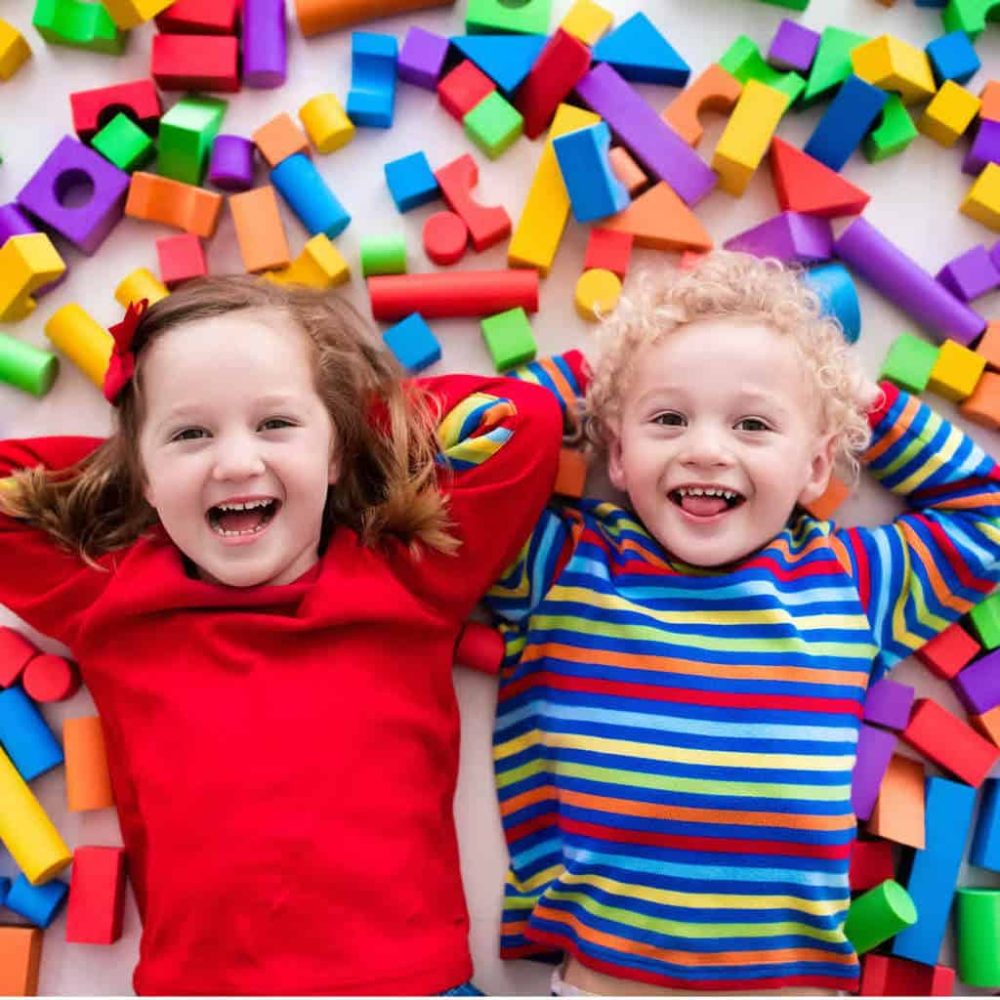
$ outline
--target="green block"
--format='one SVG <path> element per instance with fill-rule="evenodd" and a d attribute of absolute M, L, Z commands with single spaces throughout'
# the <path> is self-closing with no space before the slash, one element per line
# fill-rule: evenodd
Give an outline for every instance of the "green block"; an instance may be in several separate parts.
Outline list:
<path fill-rule="evenodd" d="M 227 106 L 225 101 L 216 98 L 188 96 L 178 101 L 161 119 L 157 143 L 158 158 L 157 167 L 160 174 L 175 180 L 195 185 L 201 184 L 207 165 L 212 144 L 219 131 Z"/>
<path fill-rule="evenodd" d="M 973 628 L 983 646 L 988 650 L 993 650 L 1000 647 L 1000 589 L 972 609 L 969 614 Z"/>
<path fill-rule="evenodd" d="M 884 106 L 880 123 L 863 141 L 863 152 L 869 162 L 877 162 L 899 153 L 906 149 L 919 133 L 899 95 L 890 93 L 889 99 Z"/>
<path fill-rule="evenodd" d="M 91 141 L 92 147 L 121 170 L 128 172 L 141 168 L 152 158 L 154 151 L 154 144 L 152 139 L 124 113 L 119 112 L 112 120 L 95 134 Z"/>
<path fill-rule="evenodd" d="M 120 30 L 101 3 L 78 0 L 37 0 L 32 20 L 33 25 L 42 37 L 49 43 L 81 48 L 105 54 L 119 55 L 123 52 L 128 34 Z"/>
<path fill-rule="evenodd" d="M 1000 21 L 1000 3 L 996 0 L 950 0 L 942 13 L 942 20 L 947 33 L 962 29 L 974 41 L 985 29 L 987 21 Z"/>
<path fill-rule="evenodd" d="M 468 0 L 465 23 L 466 31 L 470 33 L 493 33 L 548 34 L 551 9 L 551 0 Z"/>
<path fill-rule="evenodd" d="M 889 879 L 854 899 L 851 903 L 844 926 L 844 935 L 854 946 L 856 953 L 864 954 L 905 928 L 913 925 L 917 919 L 917 911 L 912 899 L 906 889 L 893 879 Z"/>
<path fill-rule="evenodd" d="M 804 106 L 813 104 L 839 86 L 853 71 L 850 56 L 852 50 L 870 40 L 869 36 L 863 35 L 837 28 L 829 27 L 822 31 L 820 41 L 801 101 Z"/>
<path fill-rule="evenodd" d="M 407 269 L 406 248 L 405 237 L 401 236 L 379 237 L 363 237 L 360 246 L 360 255 L 363 276 L 406 273 Z"/>
<path fill-rule="evenodd" d="M 803 11 L 808 8 L 810 0 L 761 0 L 761 2 L 788 9 L 799 11 Z"/>
<path fill-rule="evenodd" d="M 957 902 L 955 918 L 958 960 L 958 970 L 962 983 L 978 987 L 995 988 L 1000 985 L 1000 901 L 1000 889 L 963 887 L 957 890 Z"/>
<path fill-rule="evenodd" d="M 531 326 L 526 313 L 521 306 L 481 319 L 482 332 L 497 371 L 501 372 L 535 359 L 537 349 Z"/>
<path fill-rule="evenodd" d="M 939 350 L 937 346 L 910 334 L 903 333 L 893 342 L 881 368 L 879 378 L 886 378 L 910 393 L 919 394 L 926 388 L 932 370 L 937 360 Z"/>
<path fill-rule="evenodd" d="M 523 117 L 503 96 L 499 91 L 494 90 L 463 117 L 463 124 L 466 132 L 475 144 L 491 159 L 495 159 L 519 138 L 523 131 Z"/>
<path fill-rule="evenodd" d="M 789 98 L 789 107 L 799 98 L 806 86 L 804 78 L 799 73 L 778 71 L 769 65 L 760 52 L 756 43 L 746 35 L 741 35 L 732 44 L 719 61 L 722 66 L 741 83 L 746 83 L 748 79 L 753 79 L 783 93 Z"/>
<path fill-rule="evenodd" d="M 0 383 L 9 384 L 39 397 L 44 396 L 53 383 L 58 372 L 58 359 L 56 355 L 16 338 L 0 332 Z"/>

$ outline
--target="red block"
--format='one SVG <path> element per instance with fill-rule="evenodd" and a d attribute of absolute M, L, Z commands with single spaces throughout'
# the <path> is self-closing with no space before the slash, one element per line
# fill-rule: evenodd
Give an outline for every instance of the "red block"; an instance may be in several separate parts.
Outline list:
<path fill-rule="evenodd" d="M 49 654 L 42 654 L 32 659 L 25 668 L 22 679 L 22 686 L 30 698 L 39 703 L 48 703 L 66 700 L 74 695 L 82 683 L 79 672 L 74 664 L 62 657 Z"/>
<path fill-rule="evenodd" d="M 1000 758 L 1000 748 L 985 739 L 969 726 L 936 703 L 928 699 L 917 699 L 908 725 L 902 734 L 903 739 L 941 767 L 973 787 L 978 787 L 988 775 L 993 766 Z"/>
<path fill-rule="evenodd" d="M 548 128 L 558 106 L 590 68 L 591 54 L 589 47 L 559 27 L 543 48 L 518 92 L 516 106 L 524 118 L 524 133 L 529 138 L 535 138 Z"/>
<path fill-rule="evenodd" d="M 895 877 L 895 870 L 892 844 L 885 840 L 875 840 L 869 841 L 855 840 L 851 849 L 849 868 L 850 887 L 852 892 L 863 892 Z"/>
<path fill-rule="evenodd" d="M 464 626 L 457 640 L 454 658 L 455 663 L 471 668 L 490 675 L 496 675 L 499 671 L 504 656 L 505 648 L 503 637 L 494 629 L 482 623 L 474 621 L 467 621 Z"/>
<path fill-rule="evenodd" d="M 485 317 L 519 306 L 530 312 L 538 311 L 539 275 L 535 269 L 493 271 L 447 271 L 369 277 L 367 282 L 373 317 L 380 320 L 396 320 L 418 311 L 425 318 L 442 317 Z"/>
<path fill-rule="evenodd" d="M 624 279 L 629 267 L 634 238 L 634 234 L 596 227 L 590 230 L 583 269 L 584 271 L 596 268 L 608 270 L 617 275 L 620 279 Z"/>
<path fill-rule="evenodd" d="M 240 89 L 238 70 L 238 40 L 234 36 L 157 34 L 153 36 L 151 75 L 162 90 L 198 90 L 233 93 Z"/>
<path fill-rule="evenodd" d="M 162 112 L 161 102 L 153 80 L 149 79 L 139 79 L 131 82 L 71 93 L 70 100 L 74 129 L 80 139 L 87 142 L 118 113 L 124 111 L 148 134 L 155 135 Z"/>
<path fill-rule="evenodd" d="M 821 162 L 776 136 L 771 144 L 771 163 L 775 188 L 782 210 L 809 214 L 830 218 L 861 213 L 870 199 L 870 195 Z"/>
<path fill-rule="evenodd" d="M 75 848 L 74 853 L 66 923 L 66 941 L 74 943 L 111 945 L 121 937 L 125 892 L 125 857 L 123 847 L 88 846 Z"/>
<path fill-rule="evenodd" d="M 156 239 L 156 245 L 161 281 L 170 289 L 190 279 L 207 275 L 207 267 L 201 242 L 197 235 L 190 232 Z"/>
<path fill-rule="evenodd" d="M 178 34 L 212 34 L 233 35 L 237 34 L 237 22 L 240 6 L 240 0 L 177 0 L 166 10 L 155 18 L 158 29 L 162 32 Z"/>
<path fill-rule="evenodd" d="M 963 629 L 960 624 L 955 623 L 915 652 L 916 657 L 935 674 L 945 680 L 949 680 L 956 676 L 980 651 L 979 643 Z"/>
<path fill-rule="evenodd" d="M 439 101 L 448 113 L 459 121 L 483 99 L 496 89 L 495 83 L 469 60 L 464 60 L 453 70 L 446 75 L 438 82 L 437 89 Z"/>
<path fill-rule="evenodd" d="M 954 990 L 955 970 L 941 965 L 930 966 L 900 958 L 870 953 L 862 957 L 862 975 L 859 996 L 932 996 L 936 995 L 951 996 Z"/>
<path fill-rule="evenodd" d="M 39 654 L 39 650 L 18 632 L 11 628 L 0 626 L 0 687 L 9 687 L 17 681 L 28 662 Z"/>
<path fill-rule="evenodd" d="M 472 191 L 478 183 L 478 166 L 470 154 L 464 154 L 436 171 L 434 175 L 442 191 L 442 195 L 448 206 L 464 220 L 469 229 L 471 242 L 476 252 L 481 252 L 511 235 L 511 218 L 502 206 L 482 206 L 473 198 Z"/>

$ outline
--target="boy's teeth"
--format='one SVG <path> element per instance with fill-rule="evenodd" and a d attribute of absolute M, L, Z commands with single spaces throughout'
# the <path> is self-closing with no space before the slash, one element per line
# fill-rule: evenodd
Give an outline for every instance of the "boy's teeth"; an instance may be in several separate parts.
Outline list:
<path fill-rule="evenodd" d="M 722 497 L 728 500 L 735 499 L 737 495 L 735 492 L 723 489 L 707 488 L 695 488 L 681 488 L 678 492 L 683 496 L 717 496 Z"/>

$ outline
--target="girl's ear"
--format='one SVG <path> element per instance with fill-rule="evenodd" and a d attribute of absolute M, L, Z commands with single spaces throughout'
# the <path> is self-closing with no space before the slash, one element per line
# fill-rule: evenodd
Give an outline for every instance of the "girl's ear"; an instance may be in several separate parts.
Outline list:
<path fill-rule="evenodd" d="M 808 477 L 798 498 L 798 504 L 805 505 L 812 502 L 824 494 L 829 484 L 834 464 L 834 457 L 837 440 L 835 435 L 829 434 L 820 438 L 808 472 Z"/>
<path fill-rule="evenodd" d="M 332 485 L 336 483 L 340 477 L 341 473 L 341 453 L 335 442 L 333 447 L 328 469 L 328 483 Z"/>

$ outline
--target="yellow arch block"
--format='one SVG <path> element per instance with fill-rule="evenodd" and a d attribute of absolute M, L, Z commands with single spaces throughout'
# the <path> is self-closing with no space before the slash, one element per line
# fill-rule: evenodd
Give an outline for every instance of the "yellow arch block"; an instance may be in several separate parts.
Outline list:
<path fill-rule="evenodd" d="M 31 49 L 25 38 L 15 27 L 4 20 L 0 18 L 0 80 L 8 80 L 31 55 Z"/>
<path fill-rule="evenodd" d="M 285 268 L 265 273 L 265 277 L 279 285 L 297 284 L 323 290 L 335 287 L 348 281 L 350 277 L 349 266 L 336 247 L 325 234 L 318 234 L 310 239 L 296 258 Z"/>
<path fill-rule="evenodd" d="M 33 233 L 10 237 L 0 249 L 0 320 L 13 321 L 23 319 L 35 309 L 36 303 L 31 294 L 61 276 L 66 271 L 66 265 L 46 234 Z"/>
<path fill-rule="evenodd" d="M 1000 164 L 989 163 L 971 187 L 960 207 L 962 213 L 982 223 L 995 231 L 1000 231 Z"/>

